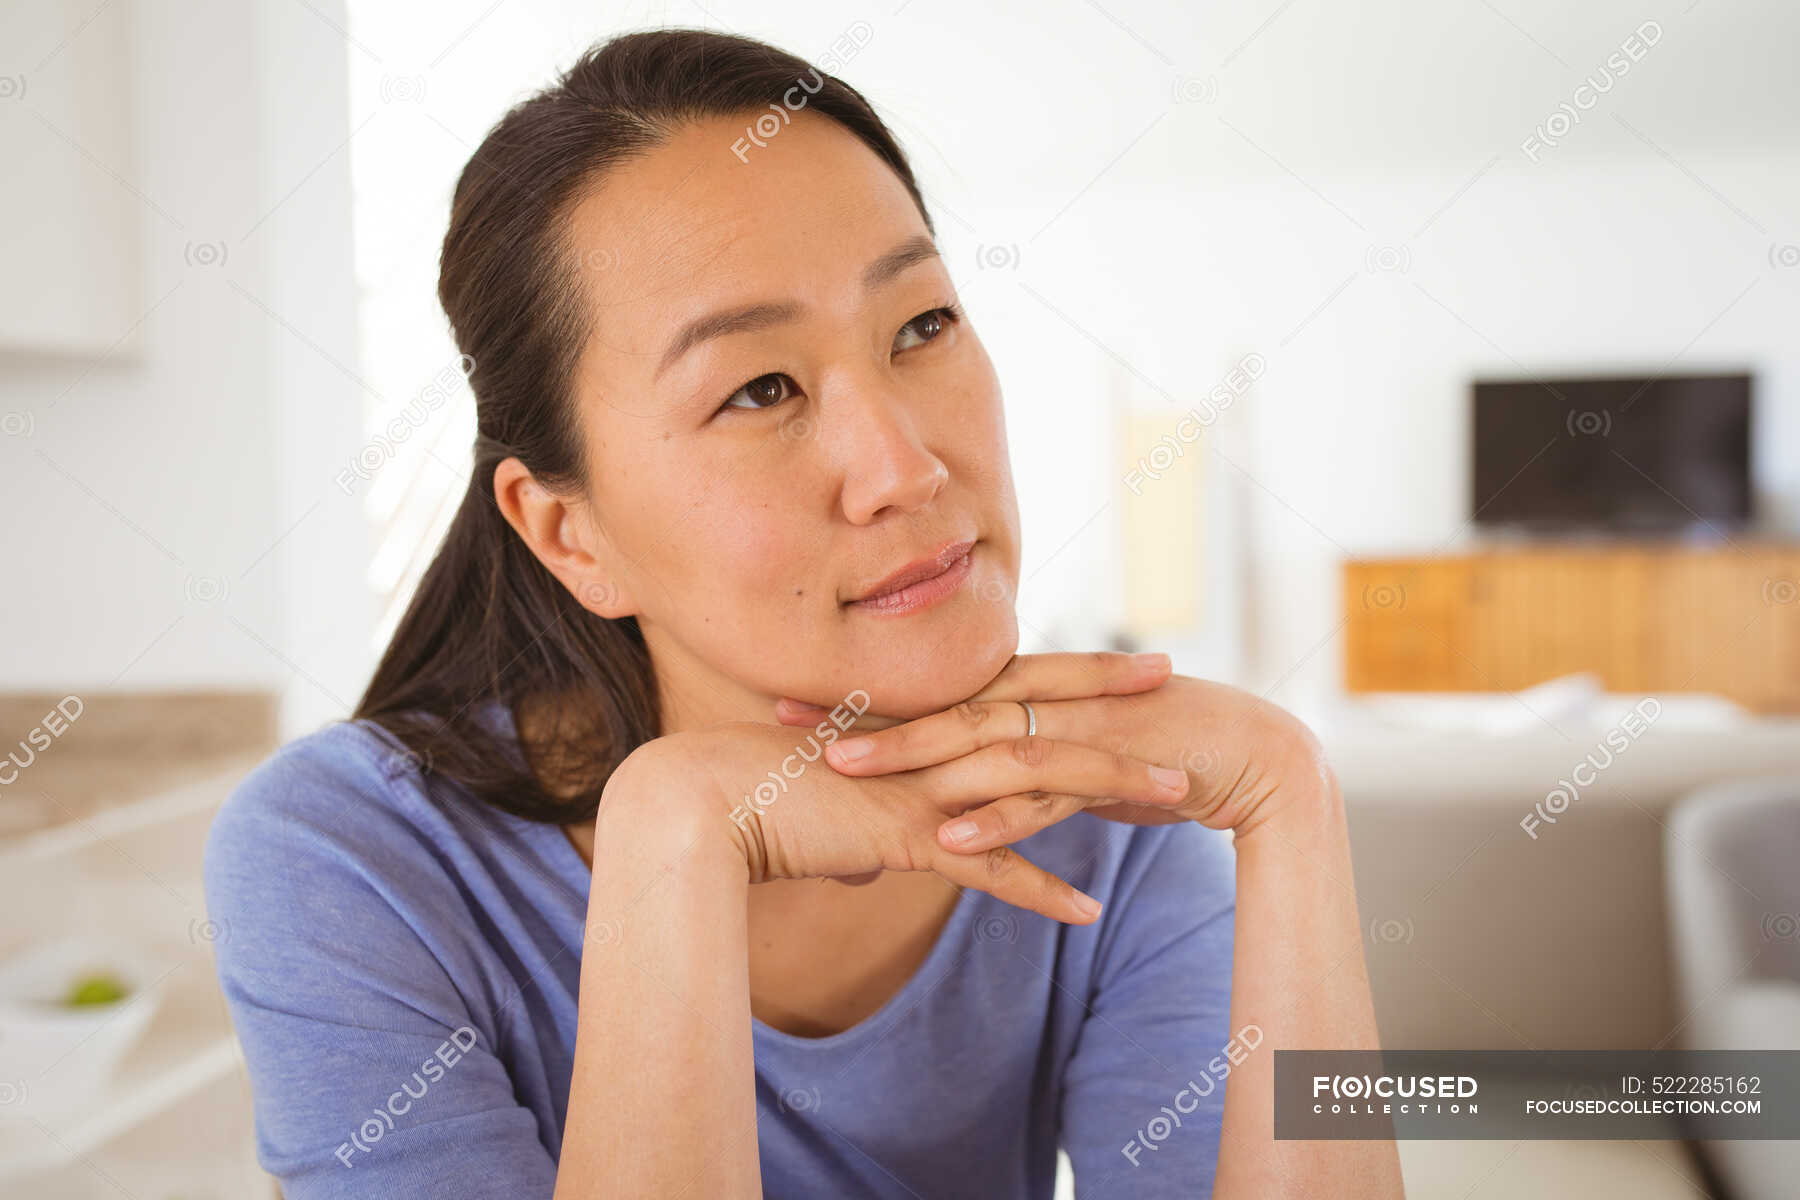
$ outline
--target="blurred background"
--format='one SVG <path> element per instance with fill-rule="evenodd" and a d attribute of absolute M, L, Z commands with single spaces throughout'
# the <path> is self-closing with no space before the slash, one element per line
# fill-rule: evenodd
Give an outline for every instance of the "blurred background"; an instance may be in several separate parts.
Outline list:
<path fill-rule="evenodd" d="M 1388 0 L 1005 2 L 578 4 L 530 0 L 22 0 L 0 19 L 0 463 L 0 1195 L 269 1196 L 253 1157 L 248 1088 L 216 986 L 197 867 L 211 811 L 274 745 L 348 713 L 466 481 L 473 410 L 433 291 L 454 176 L 497 116 L 603 36 L 664 23 L 722 28 L 770 40 L 823 64 L 868 95 L 913 157 L 954 280 L 1003 380 L 1024 527 L 1023 650 L 1161 647 L 1182 671 L 1252 689 L 1313 723 L 1343 780 L 1383 1044 L 1424 1048 L 1800 1047 L 1800 323 L 1800 11 L 1778 0 Z M 1414 1197 L 1791 1195 L 1791 1143 L 1685 1144 L 1674 1127 L 1666 1141 L 1402 1143 Z"/>

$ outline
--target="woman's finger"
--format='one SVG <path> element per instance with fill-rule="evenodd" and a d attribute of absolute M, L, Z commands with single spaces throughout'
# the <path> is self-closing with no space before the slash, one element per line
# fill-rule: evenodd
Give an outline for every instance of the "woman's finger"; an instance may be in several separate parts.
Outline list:
<path fill-rule="evenodd" d="M 1017 702 L 967 702 L 884 730 L 838 739 L 824 753 L 829 764 L 844 774 L 863 776 L 918 769 L 972 753 L 985 746 L 1025 735 L 1029 725 L 1025 709 Z M 1039 735 L 1049 736 L 1056 725 L 1053 701 L 1034 705 Z"/>
<path fill-rule="evenodd" d="M 1190 783 L 1186 770 L 1162 767 L 1140 759 L 1080 743 L 1054 740 L 1040 734 L 995 742 L 966 755 L 917 771 L 917 785 L 947 813 L 954 813 L 1001 796 L 1032 792 L 1058 793 L 1171 807 L 1182 803 Z"/>
<path fill-rule="evenodd" d="M 1006 668 L 973 697 L 972 701 L 1049 701 L 1137 693 L 1151 690 L 1168 681 L 1172 666 L 1166 653 L 1081 652 L 1065 652 L 1015 656 Z M 786 696 L 776 700 L 776 720 L 783 725 L 811 725 L 821 719 L 830 710 Z"/>
<path fill-rule="evenodd" d="M 937 831 L 940 844 L 957 853 L 970 853 L 1020 841 L 1095 804 L 1094 798 L 1061 793 L 1035 791 L 1004 796 L 969 810 L 941 824 Z"/>
<path fill-rule="evenodd" d="M 985 892 L 1005 902 L 1062 922 L 1080 925 L 1090 924 L 1099 916 L 1101 904 L 1065 881 L 1037 866 L 1003 845 L 983 854 L 951 854 L 938 849 L 930 858 L 927 867 L 955 884 Z"/>
<path fill-rule="evenodd" d="M 776 711 L 777 723 L 785 725 L 811 725 L 828 715 L 829 709 L 787 697 L 780 697 L 776 702 Z"/>
<path fill-rule="evenodd" d="M 1183 820 L 1165 807 L 1097 800 L 1091 797 L 1054 793 L 1030 792 L 1005 796 L 973 808 L 939 826 L 939 843 L 957 853 L 975 853 L 1019 842 L 1083 810 L 1128 823 L 1155 824 Z"/>
<path fill-rule="evenodd" d="M 1128 694 L 1152 690 L 1168 680 L 1172 666 L 1168 654 L 1097 651 L 1077 653 L 1067 652 L 1015 656 L 1005 669 L 970 699 L 978 701 L 1011 700 L 1053 700 Z"/>

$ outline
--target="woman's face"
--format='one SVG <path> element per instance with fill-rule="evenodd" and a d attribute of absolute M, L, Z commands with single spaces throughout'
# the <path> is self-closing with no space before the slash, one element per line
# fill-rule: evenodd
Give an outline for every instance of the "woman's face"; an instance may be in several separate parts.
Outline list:
<path fill-rule="evenodd" d="M 830 707 L 861 688 L 873 713 L 905 720 L 968 697 L 1004 667 L 1017 647 L 1018 522 L 997 376 L 971 325 L 944 310 L 956 300 L 950 277 L 905 186 L 872 152 L 835 122 L 803 110 L 761 148 L 746 141 L 744 118 L 692 125 L 651 153 L 609 171 L 572 214 L 571 233 L 592 322 L 575 381 L 590 480 L 587 513 L 594 577 L 575 594 L 602 596 L 595 610 L 639 617 L 671 710 L 688 719 L 771 719 L 770 699 L 784 695 Z M 974 543 L 966 565 L 886 606 L 864 601 L 892 574 L 966 540 Z"/>

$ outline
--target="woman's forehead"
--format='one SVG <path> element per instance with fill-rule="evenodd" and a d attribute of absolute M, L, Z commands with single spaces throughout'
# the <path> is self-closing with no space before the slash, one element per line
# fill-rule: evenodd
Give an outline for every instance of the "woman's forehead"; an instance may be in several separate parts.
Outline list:
<path fill-rule="evenodd" d="M 805 294 L 827 302 L 854 297 L 865 265 L 911 234 L 927 232 L 916 206 L 897 175 L 853 135 L 833 121 L 803 112 L 746 159 L 733 151 L 733 141 L 742 138 L 743 119 L 717 119 L 687 127 L 653 150 L 613 169 L 575 205 L 569 225 L 571 248 L 602 342 L 615 350 L 654 361 L 658 339 L 688 316 L 723 305 Z"/>

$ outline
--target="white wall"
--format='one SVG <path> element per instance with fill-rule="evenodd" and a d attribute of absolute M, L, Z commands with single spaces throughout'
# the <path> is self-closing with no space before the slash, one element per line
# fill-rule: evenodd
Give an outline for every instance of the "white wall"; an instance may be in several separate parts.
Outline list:
<path fill-rule="evenodd" d="M 32 102 L 58 89 L 82 56 L 49 37 L 4 49 L 28 87 L 0 108 L 0 147 L 53 156 L 129 196 L 143 252 L 143 298 L 109 355 L 4 352 L 0 367 L 0 508 L 7 514 L 0 544 L 8 585 L 0 589 L 0 689 L 99 690 L 209 686 L 282 688 L 293 696 L 292 719 L 306 724 L 354 699 L 364 665 L 361 525 L 354 504 L 333 489 L 322 444 L 345 456 L 354 448 L 362 413 L 354 366 L 342 40 L 330 25 L 332 6 L 142 0 L 103 7 L 65 5 L 62 38 L 129 38 L 129 148 L 81 145 Z"/>

